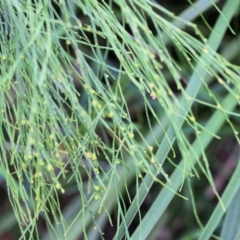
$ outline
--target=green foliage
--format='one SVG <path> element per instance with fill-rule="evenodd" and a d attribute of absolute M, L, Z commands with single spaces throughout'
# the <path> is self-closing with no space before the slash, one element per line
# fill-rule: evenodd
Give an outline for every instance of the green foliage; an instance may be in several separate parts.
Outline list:
<path fill-rule="evenodd" d="M 3 202 L 7 204 L 6 210 L 0 220 L 9 219 L 0 228 L 0 236 L 6 234 L 18 224 L 18 230 L 13 235 L 13 239 L 103 239 L 107 238 L 146 239 L 158 231 L 153 227 L 159 223 L 163 226 L 170 217 L 177 218 L 168 207 L 174 197 L 177 201 L 186 202 L 198 225 L 191 228 L 194 238 L 189 238 L 187 230 L 182 239 L 207 239 L 220 234 L 214 230 L 221 225 L 222 217 L 239 188 L 237 181 L 239 164 L 221 198 L 215 183 L 215 178 L 211 170 L 212 162 L 208 149 L 209 145 L 224 136 L 223 127 L 228 131 L 224 134 L 233 137 L 236 147 L 240 143 L 238 135 L 240 92 L 240 68 L 235 56 L 239 53 L 239 38 L 235 38 L 225 47 L 225 37 L 227 28 L 234 34 L 234 28 L 229 25 L 238 10 L 235 0 L 227 0 L 221 11 L 216 1 L 191 3 L 179 17 L 155 1 L 142 0 L 130 1 L 123 0 L 113 1 L 82 0 L 56 1 L 10 1 L 0 2 L 0 56 L 1 60 L 0 105 L 1 114 L 0 173 L 1 186 L 4 192 Z M 202 224 L 196 198 L 197 192 L 193 186 L 203 178 L 211 188 L 218 201 L 216 208 Z M 218 20 L 212 28 L 203 15 L 208 8 L 218 13 Z M 155 194 L 154 201 L 146 212 L 140 208 L 146 197 Z M 205 32 L 194 21 L 200 15 L 205 23 Z M 113 233 L 106 237 L 106 229 L 111 227 Z M 226 220 L 221 235 L 228 231 Z M 130 227 L 131 222 L 137 222 L 137 227 Z M 236 229 L 230 234 L 237 236 Z M 217 52 L 220 45 L 224 51 Z"/>

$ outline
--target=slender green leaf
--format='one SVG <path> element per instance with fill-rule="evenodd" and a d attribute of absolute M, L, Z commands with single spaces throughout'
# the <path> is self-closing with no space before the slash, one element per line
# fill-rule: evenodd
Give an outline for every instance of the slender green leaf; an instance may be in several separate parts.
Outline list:
<path fill-rule="evenodd" d="M 239 202 L 240 196 L 240 187 L 237 192 L 233 198 L 229 208 L 227 208 L 226 216 L 225 216 L 221 232 L 220 238 L 224 240 L 227 239 L 231 239 L 236 240 L 240 238 L 240 228 L 239 230 L 240 222 L 240 206 Z M 232 191 L 238 186 L 236 182 L 236 186 L 232 186 Z M 227 197 L 230 198 L 230 195 Z"/>
<path fill-rule="evenodd" d="M 148 235 L 156 223 L 162 216 L 167 207 L 175 195 L 174 193 L 165 188 L 163 188 L 151 206 L 147 213 L 142 220 L 139 226 L 133 234 L 132 239 L 146 239 Z M 218 132 L 221 127 L 225 121 L 225 117 L 220 110 L 215 112 L 206 125 L 207 128 L 212 130 L 214 133 Z M 182 172 L 180 169 L 184 169 L 184 160 L 182 160 L 178 166 L 180 167 L 174 171 L 170 178 L 171 183 L 171 188 L 177 191 L 180 189 L 182 182 Z M 202 151 L 198 144 L 201 143 L 203 148 L 206 148 L 213 138 L 207 133 L 202 133 L 197 140 L 193 143 L 193 148 L 199 158 L 202 153 Z M 232 95 L 228 95 L 223 101 L 223 106 L 228 108 L 230 112 L 236 107 L 237 103 L 236 99 Z M 192 165 L 197 162 L 193 159 Z M 204 238 L 207 239 L 209 238 Z"/>
<path fill-rule="evenodd" d="M 143 183 L 137 193 L 137 195 L 134 199 L 124 219 L 125 225 L 129 226 L 132 221 L 145 197 L 153 183 L 154 179 L 152 178 L 151 174 L 147 174 L 143 181 Z M 205 70 L 201 67 L 202 66 L 198 64 L 191 78 L 186 90 L 186 94 L 191 98 L 189 99 L 194 99 L 197 93 L 201 86 L 201 81 L 205 78 L 207 74 Z M 217 49 L 226 30 L 228 26 L 225 19 L 219 16 L 218 20 L 208 41 L 207 45 L 214 50 Z M 169 127 L 167 134 L 163 140 L 156 154 L 156 158 L 162 165 L 165 160 L 171 148 L 171 144 L 175 141 L 176 136 L 173 128 Z M 234 6 L 234 0 L 229 0 L 226 4 L 223 9 L 223 13 L 230 22 L 236 10 Z M 136 237 L 135 239 L 139 239 L 138 237 L 143 237 L 144 240 L 145 238 L 151 230 L 150 228 L 146 228 L 145 224 L 141 224 L 135 232 L 134 237 Z M 191 104 L 194 100 L 190 100 L 187 104 L 185 99 L 181 99 L 181 104 L 185 111 L 180 116 L 186 116 L 190 108 Z M 177 185 L 181 183 L 181 175 L 174 176 L 171 187 L 177 191 L 179 186 Z M 123 224 L 121 224 L 115 237 L 117 239 L 121 239 L 124 234 L 124 229 Z M 152 215 L 157 216 L 156 212 L 152 209 L 151 214 L 148 218 L 151 219 L 151 223 L 153 223 L 153 219 L 155 218 L 154 224 L 152 224 L 151 228 L 153 227 L 157 220 L 162 215 L 158 215 L 157 219 Z M 201 58 L 207 64 L 211 64 L 211 59 L 206 58 L 206 54 L 203 54 Z M 182 126 L 185 117 L 181 117 L 183 118 L 177 119 L 177 123 L 178 127 Z M 152 168 L 152 174 L 157 175 L 156 171 Z M 143 230 L 139 228 L 143 228 L 145 233 L 142 232 Z M 199 76 L 202 76 L 200 81 Z"/>
<path fill-rule="evenodd" d="M 240 166 L 239 161 L 240 163 L 240 158 L 237 165 L 237 166 L 225 190 L 222 196 L 222 200 L 227 209 L 239 189 L 239 184 Z M 202 231 L 202 233 L 200 236 L 199 240 L 201 240 L 210 239 L 214 231 L 219 224 L 224 214 L 224 212 L 221 206 L 218 202 L 218 204 L 211 215 L 211 216 L 208 222 Z M 239 233 L 239 224 L 235 227 L 233 225 L 239 223 L 239 217 L 238 215 L 238 219 L 234 219 L 238 221 L 233 221 L 232 229 L 229 229 L 229 233 L 230 235 L 224 235 L 228 237 L 227 238 L 223 238 L 224 240 L 227 239 L 237 239 L 239 238 L 235 238 L 238 233 Z M 232 235 L 234 238 L 230 238 L 232 233 Z M 230 231 L 233 230 L 233 232 Z M 239 206 L 239 201 L 238 204 Z M 237 208 L 236 211 L 238 210 Z"/>

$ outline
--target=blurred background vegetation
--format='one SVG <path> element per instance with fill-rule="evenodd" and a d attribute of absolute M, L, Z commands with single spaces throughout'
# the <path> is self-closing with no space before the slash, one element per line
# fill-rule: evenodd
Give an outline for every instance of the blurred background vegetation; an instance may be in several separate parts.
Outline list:
<path fill-rule="evenodd" d="M 91 190 L 95 187 L 94 194 L 90 196 L 96 200 L 104 193 L 98 193 L 100 185 L 95 184 L 97 180 L 104 182 L 97 177 L 99 170 L 105 176 L 110 172 L 110 167 L 116 167 L 115 172 L 121 176 L 121 170 L 117 169 L 116 165 L 111 165 L 105 158 L 115 154 L 114 143 L 121 147 L 120 141 L 115 135 L 120 125 L 116 125 L 112 115 L 121 114 L 121 107 L 128 115 L 122 123 L 132 123 L 138 130 L 134 144 L 138 145 L 142 136 L 155 135 L 155 129 L 150 129 L 160 120 L 164 130 L 169 126 L 169 120 L 165 115 L 164 109 L 159 107 L 154 92 L 148 95 L 145 99 L 137 84 L 140 79 L 135 82 L 126 74 L 118 74 L 127 70 L 123 68 L 121 60 L 108 40 L 108 35 L 113 33 L 106 33 L 107 38 L 101 36 L 102 29 L 93 23 L 91 14 L 91 5 L 84 1 L 69 0 L 67 4 L 68 13 L 62 11 L 62 1 L 50 1 L 53 9 L 52 19 L 68 21 L 73 25 L 80 22 L 86 31 L 79 33 L 86 42 L 78 42 L 78 48 L 85 57 L 86 63 L 99 78 L 100 85 L 112 90 L 111 94 L 102 99 L 100 95 L 90 102 L 89 95 L 94 94 L 86 83 L 82 80 L 83 72 L 78 63 L 75 48 L 61 28 L 52 30 L 59 34 L 59 47 L 56 47 L 56 52 L 61 48 L 57 57 L 62 65 L 56 66 L 62 68 L 66 78 L 72 81 L 71 89 L 78 97 L 77 104 L 81 106 L 82 113 L 86 112 L 96 120 L 96 124 L 91 127 L 96 134 L 88 145 L 84 141 L 89 137 L 84 134 L 89 132 L 85 123 L 73 122 L 69 128 L 63 129 L 61 117 L 58 122 L 60 126 L 43 125 L 43 128 L 50 129 L 46 136 L 50 135 L 52 129 L 61 132 L 56 138 L 63 139 L 61 144 L 56 147 L 54 154 L 59 156 L 60 161 L 69 163 L 71 146 L 67 147 L 75 130 L 83 137 L 81 141 L 88 147 L 96 150 L 99 162 L 95 163 L 95 155 L 84 150 L 82 155 L 78 155 L 84 163 L 73 165 L 69 164 L 63 169 L 54 170 L 60 185 L 56 185 L 58 198 L 52 207 L 48 202 L 34 224 L 37 230 L 32 230 L 16 218 L 18 208 L 10 196 L 8 179 L 5 164 L 10 164 L 9 172 L 14 173 L 16 169 L 11 156 L 13 146 L 8 144 L 17 143 L 17 132 L 12 133 L 2 121 L 1 141 L 5 141 L 1 148 L 1 154 L 8 162 L 1 161 L 0 176 L 0 197 L 1 205 L 0 228 L 0 240 L 29 239 L 56 239 L 54 234 L 60 239 L 113 239 L 123 216 L 131 204 L 131 200 L 137 195 L 141 180 L 133 176 L 124 178 L 124 186 L 111 192 L 119 197 L 107 196 L 107 207 L 98 215 L 98 207 L 93 204 L 81 219 L 76 220 L 81 210 L 80 202 L 87 205 Z M 204 173 L 199 165 L 195 167 L 200 177 L 188 179 L 184 182 L 180 194 L 189 199 L 188 201 L 176 195 L 152 230 L 147 239 L 167 240 L 172 239 L 199 239 L 202 230 L 209 220 L 215 207 L 219 201 Z M 205 152 L 217 192 L 222 195 L 237 166 L 239 155 L 239 144 L 229 122 L 225 122 L 217 134 L 221 139 L 212 139 Z M 210 1 L 163 0 L 161 1 L 147 1 L 155 4 L 196 25 L 206 39 L 213 33 L 213 29 L 220 12 L 227 1 L 220 0 Z M 229 91 L 214 77 L 208 86 L 209 92 L 204 87 L 198 92 L 197 99 L 192 105 L 191 112 L 199 124 L 204 126 L 216 109 L 204 103 L 213 103 L 210 93 L 221 103 Z M 229 24 L 230 26 L 222 39 L 217 52 L 235 66 L 239 75 L 240 57 L 240 4 L 236 1 L 236 13 Z M 6 65 L 7 53 L 8 49 L 4 47 L 4 41 L 11 41 L 11 29 L 17 27 L 11 19 L 12 15 L 5 12 L 10 5 L 18 12 L 17 5 L 14 1 L 0 1 L 1 25 L 0 34 L 5 35 L 7 39 L 1 38 L 1 66 Z M 181 69 L 180 76 L 180 81 L 183 87 L 187 86 L 194 69 L 189 64 L 186 58 L 175 44 L 163 35 L 166 48 L 173 62 Z M 72 113 L 73 103 L 68 95 L 68 91 L 63 87 L 61 92 L 57 90 L 51 92 L 52 103 L 64 112 L 65 116 L 75 119 Z M 106 5 L 114 11 L 114 16 L 130 36 L 134 36 L 133 28 L 134 20 L 127 22 L 117 1 L 97 1 L 104 6 Z M 21 106 L 14 87 L 7 95 L 1 85 L 1 102 L 12 102 L 7 121 L 14 125 L 15 112 L 14 107 Z M 142 217 L 147 213 L 163 186 L 156 181 L 149 190 L 139 210 Z M 175 151 L 175 159 L 170 152 L 164 164 L 164 171 L 170 176 L 178 166 L 182 157 L 182 152 L 177 141 L 172 147 Z M 154 37 L 158 37 L 156 26 L 150 15 L 142 14 L 141 1 L 137 4 L 133 1 L 126 1 L 127 5 L 139 12 Z M 168 68 L 164 66 L 161 71 L 168 84 L 170 93 L 178 99 L 182 94 L 177 87 L 176 82 Z M 156 10 L 159 15 L 169 22 L 180 28 L 184 27 L 184 31 L 194 38 L 199 39 L 192 27 L 188 27 L 182 22 L 172 18 L 168 13 Z M 115 96 L 121 99 L 124 94 L 124 100 L 115 111 L 103 109 L 106 99 Z M 186 120 L 181 128 L 187 140 L 192 144 L 195 138 L 195 131 Z M 239 104 L 234 111 L 238 116 L 231 115 L 229 119 L 236 130 L 240 131 Z M 134 232 L 141 222 L 137 213 L 128 229 L 125 238 Z M 65 218 L 67 228 L 54 233 L 54 229 L 57 224 L 56 219 Z M 156 153 L 164 134 L 162 134 L 150 147 L 148 155 Z M 120 155 L 117 164 L 125 164 L 124 159 L 132 155 L 131 151 L 126 147 Z M 79 171 L 81 177 L 76 177 L 73 173 L 66 181 L 59 176 L 65 173 Z M 97 135 L 105 147 L 113 150 L 106 153 L 101 146 L 92 144 L 96 139 Z M 223 228 L 223 219 L 214 232 L 216 240 Z M 26 177 L 21 184 L 27 189 L 32 187 L 30 180 Z M 26 13 L 29 6 L 34 8 L 37 1 L 26 1 Z M 151 51 L 155 59 L 161 63 L 161 55 L 157 52 Z M 137 174 L 144 176 L 149 172 L 136 168 Z M 131 52 L 131 46 L 123 43 L 125 50 Z M 163 174 L 157 177 L 162 183 L 166 178 Z M 104 63 L 107 74 L 100 68 L 100 63 Z M 5 69 L 1 67 L 0 77 L 4 77 Z M 52 81 L 57 89 L 61 89 L 56 81 Z M 150 41 L 149 45 L 141 45 L 144 49 L 152 46 Z M 70 235 L 60 237 L 61 231 Z M 20 153 L 26 151 L 19 149 L 19 144 L 16 150 Z M 28 92 L 26 83 L 22 90 Z M 101 216 L 102 212 L 110 214 L 108 216 Z M 45 43 L 41 40 L 40 45 L 44 48 Z M 233 89 L 235 84 L 230 84 L 229 88 Z M 21 28 L 29 28 L 28 23 Z M 94 49 L 94 44 L 102 47 Z M 99 117 L 106 119 L 98 122 Z M 121 42 L 120 36 L 114 36 Z M 92 159 L 92 163 L 88 163 L 87 159 Z M 137 67 L 133 61 L 130 65 Z M 115 208 L 123 209 L 121 213 Z M 58 206 L 59 210 L 51 211 Z M 141 71 L 149 71 L 147 67 Z M 73 144 L 80 140 L 74 139 Z M 27 101 L 23 104 L 33 104 Z M 84 228 L 78 226 L 87 224 Z M 71 134 L 67 134 L 72 127 Z M 53 177 L 46 175 L 46 179 Z M 9 64 L 14 65 L 14 60 Z M 81 4 L 87 7 L 81 8 Z M 14 97 L 18 99 L 16 104 Z M 2 118 L 7 117 L 3 113 Z M 133 137 L 130 132 L 129 138 Z M 24 159 L 23 153 L 20 158 Z M 103 231 L 104 235 L 98 234 Z M 91 30 L 89 26 L 96 31 Z"/>

